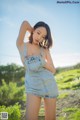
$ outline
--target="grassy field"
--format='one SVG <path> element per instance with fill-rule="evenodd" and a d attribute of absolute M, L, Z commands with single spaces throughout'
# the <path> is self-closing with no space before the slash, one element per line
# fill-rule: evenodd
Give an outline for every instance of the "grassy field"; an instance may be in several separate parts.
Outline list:
<path fill-rule="evenodd" d="M 78 69 L 74 69 L 76 70 L 70 70 L 63 72 L 60 73 L 55 76 L 56 80 L 58 84 L 58 88 L 63 90 L 66 89 L 74 89 L 72 90 L 80 89 L 80 70 Z"/>

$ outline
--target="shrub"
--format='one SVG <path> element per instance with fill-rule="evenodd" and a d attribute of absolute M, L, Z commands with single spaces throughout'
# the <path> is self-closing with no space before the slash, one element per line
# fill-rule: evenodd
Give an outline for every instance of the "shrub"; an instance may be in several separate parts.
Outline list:
<path fill-rule="evenodd" d="M 8 107 L 4 106 L 0 106 L 0 112 L 8 112 L 8 120 L 20 120 L 21 116 L 21 112 L 20 107 L 22 106 L 18 105 L 18 104 L 17 102 L 14 106 L 10 106 Z"/>
<path fill-rule="evenodd" d="M 6 83 L 9 83 L 11 81 L 16 82 L 17 81 L 21 81 L 21 78 L 24 76 L 25 72 L 24 67 L 22 67 L 12 63 L 13 64 L 7 65 L 1 65 L 0 67 L 0 85 L 2 85 L 2 81 L 1 80 L 4 79 L 5 79 Z"/>
<path fill-rule="evenodd" d="M 17 83 L 9 82 L 11 83 L 7 84 L 6 83 L 3 79 L 2 81 L 2 86 L 0 88 L 0 104 L 2 105 L 6 105 L 7 106 L 15 104 L 17 102 L 22 103 L 24 96 L 24 86 L 20 87 L 17 87 Z"/>
<path fill-rule="evenodd" d="M 80 70 L 78 69 L 73 69 L 75 70 L 70 70 L 63 72 L 60 73 L 55 76 L 56 80 L 58 84 L 59 89 L 80 89 Z"/>

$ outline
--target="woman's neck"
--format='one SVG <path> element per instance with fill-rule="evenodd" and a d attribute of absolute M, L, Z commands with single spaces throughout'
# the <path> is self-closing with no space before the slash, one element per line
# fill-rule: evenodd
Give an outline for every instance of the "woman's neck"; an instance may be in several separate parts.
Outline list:
<path fill-rule="evenodd" d="M 37 48 L 41 48 L 40 47 L 38 44 L 32 43 L 33 46 Z"/>

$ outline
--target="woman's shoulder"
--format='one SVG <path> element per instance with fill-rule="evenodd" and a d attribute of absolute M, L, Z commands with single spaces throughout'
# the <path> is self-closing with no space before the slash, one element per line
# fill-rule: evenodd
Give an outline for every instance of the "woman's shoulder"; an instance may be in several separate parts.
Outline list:
<path fill-rule="evenodd" d="M 24 42 L 22 46 L 24 48 L 25 45 L 26 47 L 30 45 L 30 43 L 28 42 Z"/>
<path fill-rule="evenodd" d="M 47 48 L 45 49 L 44 47 L 43 50 L 45 53 L 49 53 L 49 49 Z"/>
<path fill-rule="evenodd" d="M 19 46 L 17 46 L 17 47 L 19 51 L 23 51 L 24 47 L 27 47 L 29 43 L 30 42 L 23 42 L 23 44 Z"/>
<path fill-rule="evenodd" d="M 30 42 L 28 40 L 25 44 L 29 46 L 30 44 Z"/>

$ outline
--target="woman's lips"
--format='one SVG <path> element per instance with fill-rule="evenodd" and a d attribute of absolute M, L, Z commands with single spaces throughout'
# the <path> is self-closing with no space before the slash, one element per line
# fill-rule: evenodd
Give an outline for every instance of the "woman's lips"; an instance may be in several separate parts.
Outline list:
<path fill-rule="evenodd" d="M 39 44 L 39 42 L 40 41 L 36 40 L 36 43 Z"/>

